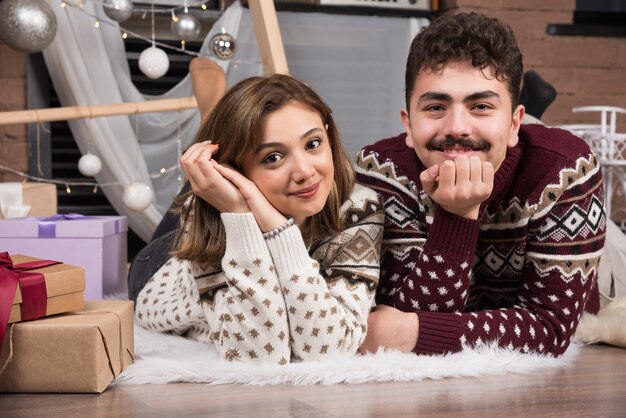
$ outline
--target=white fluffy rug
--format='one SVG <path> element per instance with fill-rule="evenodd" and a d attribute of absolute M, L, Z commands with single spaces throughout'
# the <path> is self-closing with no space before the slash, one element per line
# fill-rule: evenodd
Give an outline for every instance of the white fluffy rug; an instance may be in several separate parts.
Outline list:
<path fill-rule="evenodd" d="M 118 376 L 113 384 L 160 384 L 178 382 L 190 382 L 216 384 L 233 384 L 267 385 L 288 384 L 298 385 L 400 381 L 418 381 L 424 379 L 494 375 L 513 373 L 530 373 L 534 371 L 559 368 L 570 364 L 579 351 L 579 346 L 572 344 L 563 356 L 556 358 L 534 354 L 526 354 L 500 349 L 494 346 L 485 346 L 478 349 L 468 349 L 458 353 L 441 356 L 421 356 L 381 350 L 375 354 L 338 357 L 332 360 L 288 364 L 283 366 L 261 365 L 221 361 L 212 346 L 178 337 L 148 331 L 135 324 L 135 362 Z"/>

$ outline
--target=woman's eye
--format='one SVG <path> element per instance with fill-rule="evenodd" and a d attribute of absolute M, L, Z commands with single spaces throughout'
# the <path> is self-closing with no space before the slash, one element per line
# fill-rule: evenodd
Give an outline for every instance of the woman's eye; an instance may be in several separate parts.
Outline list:
<path fill-rule="evenodd" d="M 277 153 L 272 153 L 268 155 L 261 161 L 265 164 L 272 164 L 276 163 L 282 159 L 281 155 Z"/>
<path fill-rule="evenodd" d="M 317 148 L 322 145 L 322 141 L 320 138 L 316 138 L 307 142 L 306 147 L 307 150 L 309 150 Z"/>

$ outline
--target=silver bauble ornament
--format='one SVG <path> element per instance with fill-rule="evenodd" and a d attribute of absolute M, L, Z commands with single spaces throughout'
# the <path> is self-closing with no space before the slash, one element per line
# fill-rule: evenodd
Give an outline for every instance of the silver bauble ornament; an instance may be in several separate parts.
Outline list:
<path fill-rule="evenodd" d="M 92 177 L 96 175 L 100 172 L 102 167 L 101 160 L 97 156 L 90 153 L 87 153 L 80 158 L 78 162 L 78 168 L 81 174 L 87 177 Z"/>
<path fill-rule="evenodd" d="M 123 194 L 123 200 L 125 204 L 129 209 L 140 212 L 146 209 L 152 203 L 153 195 L 151 188 L 144 183 L 137 181 L 128 185 Z"/>
<path fill-rule="evenodd" d="M 166 53 L 161 49 L 153 46 L 146 49 L 140 54 L 138 63 L 139 67 L 143 74 L 152 79 L 157 79 L 163 76 L 169 70 L 169 59 Z"/>
<path fill-rule="evenodd" d="M 57 23 L 56 18 L 52 9 L 44 0 L 5 0 L 0 3 L 0 39 L 4 41 L 10 47 L 25 53 L 36 53 L 46 48 L 54 39 L 57 29 Z"/>
<path fill-rule="evenodd" d="M 111 19 L 118 22 L 122 22 L 127 20 L 131 17 L 133 10 L 133 4 L 131 0 L 103 0 L 103 9 L 106 15 Z"/>
<path fill-rule="evenodd" d="M 210 47 L 213 55 L 222 60 L 229 60 L 234 56 L 236 48 L 236 39 L 231 35 L 227 33 L 222 32 L 213 36 L 210 41 Z"/>
<path fill-rule="evenodd" d="M 201 25 L 198 19 L 194 16 L 188 13 L 177 16 L 176 20 L 172 20 L 171 25 L 171 30 L 174 35 L 179 39 L 186 41 L 190 41 L 195 39 L 199 36 L 201 29 Z"/>

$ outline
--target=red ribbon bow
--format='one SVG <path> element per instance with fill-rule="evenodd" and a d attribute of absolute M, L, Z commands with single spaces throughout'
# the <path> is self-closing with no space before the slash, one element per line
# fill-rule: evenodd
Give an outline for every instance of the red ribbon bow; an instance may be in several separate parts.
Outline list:
<path fill-rule="evenodd" d="M 28 270 L 40 268 L 60 263 L 59 261 L 45 260 L 41 260 L 14 265 L 12 260 L 7 251 L 0 253 L 0 350 L 1 350 L 16 291 L 19 283 L 22 297 L 21 316 L 23 321 L 35 319 L 45 316 L 47 308 L 47 294 L 44 275 L 42 273 L 26 272 Z"/>

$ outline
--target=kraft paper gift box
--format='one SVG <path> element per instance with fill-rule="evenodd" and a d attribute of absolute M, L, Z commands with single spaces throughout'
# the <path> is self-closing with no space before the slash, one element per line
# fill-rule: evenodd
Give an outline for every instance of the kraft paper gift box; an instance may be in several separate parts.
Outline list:
<path fill-rule="evenodd" d="M 8 182 L 4 183 L 0 183 L 0 219 L 30 216 L 51 216 L 57 213 L 57 190 L 55 184 L 41 183 L 25 183 Z"/>
<path fill-rule="evenodd" d="M 85 271 L 86 284 L 84 297 L 88 300 L 101 300 L 105 294 L 127 293 L 127 218 L 123 216 L 84 216 L 72 214 L 42 218 L 30 218 L 6 219 L 0 221 L 0 251 L 24 254 L 45 259 L 56 260 L 68 264 L 83 267 Z"/>
<path fill-rule="evenodd" d="M 83 268 L 66 264 L 55 264 L 47 266 L 25 270 L 28 273 L 39 273 L 44 276 L 47 299 L 45 313 L 46 316 L 69 311 L 81 309 L 84 307 L 85 273 Z M 18 284 L 13 300 L 8 323 L 18 322 L 22 320 L 22 309 L 23 301 L 21 288 Z M 41 260 L 37 258 L 21 255 L 11 255 L 10 257 L 16 269 L 23 263 L 28 263 Z"/>
<path fill-rule="evenodd" d="M 6 368 L 0 375 L 0 392 L 23 393 L 101 393 L 133 361 L 134 347 L 133 322 L 133 301 L 108 300 L 86 302 L 83 310 L 53 316 L 37 320 L 13 324 L 7 333 L 0 356 L 0 369 L 6 362 Z"/>

